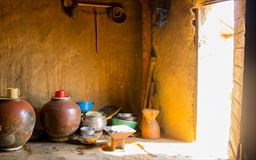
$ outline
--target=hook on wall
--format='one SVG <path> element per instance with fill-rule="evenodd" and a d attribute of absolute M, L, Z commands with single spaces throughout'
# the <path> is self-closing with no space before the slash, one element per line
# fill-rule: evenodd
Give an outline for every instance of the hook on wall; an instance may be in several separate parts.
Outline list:
<path fill-rule="evenodd" d="M 105 8 L 109 11 L 107 12 L 109 16 L 113 21 L 117 23 L 121 23 L 125 21 L 127 17 L 125 11 L 121 5 L 117 3 L 112 3 L 108 4 L 104 3 L 100 3 L 84 2 L 79 2 L 76 0 L 62 0 L 62 2 L 64 10 L 67 14 L 73 18 L 77 18 L 76 17 L 79 11 L 79 8 L 86 7 L 103 8 Z"/>
<path fill-rule="evenodd" d="M 112 20 L 117 23 L 121 23 L 125 21 L 126 19 L 126 15 L 125 10 L 121 7 L 117 7 L 117 6 L 115 7 L 111 7 L 109 10 L 109 15 Z"/>
<path fill-rule="evenodd" d="M 167 13 L 168 13 L 166 8 L 162 8 L 158 7 L 160 8 L 156 8 L 156 16 L 155 20 L 154 25 L 161 27 L 163 27 L 166 23 L 167 25 Z"/>
<path fill-rule="evenodd" d="M 154 26 L 157 26 L 161 28 L 161 27 L 165 26 L 168 22 L 168 15 L 170 11 L 171 1 L 172 0 L 160 0 L 162 1 L 155 2 L 154 6 L 153 21 Z"/>

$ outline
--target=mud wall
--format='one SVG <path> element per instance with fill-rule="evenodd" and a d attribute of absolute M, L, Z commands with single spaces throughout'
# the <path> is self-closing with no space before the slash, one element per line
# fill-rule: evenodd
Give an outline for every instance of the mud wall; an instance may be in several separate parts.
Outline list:
<path fill-rule="evenodd" d="M 18 87 L 21 91 L 21 96 L 25 97 L 32 103 L 35 108 L 40 108 L 51 99 L 56 89 L 65 89 L 74 101 L 83 100 L 90 100 L 95 102 L 94 111 L 106 105 L 115 105 L 120 106 L 125 110 L 138 113 L 139 103 L 141 76 L 141 17 L 139 1 L 134 1 L 120 0 L 116 1 L 123 6 L 128 17 L 124 23 L 115 23 L 109 18 L 104 9 L 97 10 L 97 51 L 96 53 L 95 19 L 92 9 L 88 8 L 80 11 L 75 19 L 70 18 L 63 10 L 61 0 L 43 0 L 45 1 L 23 0 L 0 0 L 0 75 L 0 95 L 5 95 L 6 87 Z M 111 1 L 104 0 L 106 3 Z"/>
<path fill-rule="evenodd" d="M 172 0 L 170 4 L 168 0 L 167 2 L 162 4 L 169 4 L 165 6 L 168 10 L 167 24 L 161 27 L 157 26 L 154 26 L 153 33 L 153 43 L 156 55 L 157 55 L 157 61 L 154 76 L 155 82 L 157 83 L 159 104 L 160 113 L 158 117 L 163 134 L 169 137 L 186 141 L 191 141 L 195 140 L 196 126 L 196 88 L 197 66 L 197 61 L 196 46 L 194 38 L 195 38 L 195 31 L 192 24 L 193 16 L 190 10 L 193 6 L 193 0 L 187 0 L 182 1 L 178 0 Z M 156 7 L 160 3 L 153 3 Z"/>

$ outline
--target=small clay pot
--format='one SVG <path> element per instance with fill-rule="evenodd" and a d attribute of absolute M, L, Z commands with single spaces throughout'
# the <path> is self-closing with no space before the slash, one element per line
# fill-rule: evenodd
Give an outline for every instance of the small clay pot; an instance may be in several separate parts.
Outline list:
<path fill-rule="evenodd" d="M 8 93 L 12 93 L 13 97 L 0 97 L 0 148 L 1 150 L 12 151 L 20 149 L 30 138 L 32 134 L 35 125 L 36 119 L 35 112 L 31 104 L 18 96 L 20 94 L 16 93 L 19 89 L 8 89 Z"/>
<path fill-rule="evenodd" d="M 41 111 L 40 117 L 41 119 L 42 125 L 46 131 L 49 136 L 51 136 L 51 140 L 55 142 L 63 142 L 67 141 L 69 136 L 73 134 L 79 127 L 81 120 L 81 112 L 79 106 L 70 99 L 70 97 L 62 97 L 62 95 L 67 95 L 65 94 L 67 93 L 62 93 L 60 94 L 60 91 L 56 91 L 56 93 L 54 97 L 52 97 L 51 101 L 44 105 Z M 58 95 L 61 95 L 61 96 L 58 97 Z"/>
<path fill-rule="evenodd" d="M 141 127 L 142 133 L 142 137 L 146 139 L 156 139 L 160 138 L 160 128 L 158 123 L 156 119 L 157 115 L 159 114 L 159 110 L 153 109 L 149 109 L 147 108 L 142 110 L 143 116 Z"/>

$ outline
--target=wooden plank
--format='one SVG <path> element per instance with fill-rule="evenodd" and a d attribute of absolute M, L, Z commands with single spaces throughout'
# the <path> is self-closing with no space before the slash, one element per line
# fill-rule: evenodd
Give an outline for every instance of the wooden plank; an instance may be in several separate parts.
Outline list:
<path fill-rule="evenodd" d="M 230 136 L 230 142 L 234 151 L 235 156 L 237 156 L 237 153 L 240 142 L 240 125 L 237 120 L 232 113 L 231 123 Z"/>
<path fill-rule="evenodd" d="M 229 1 L 231 0 L 198 0 L 198 2 L 200 6 L 209 5 L 222 2 Z"/>
<path fill-rule="evenodd" d="M 235 48 L 244 48 L 245 42 L 245 34 L 244 36 L 245 32 L 238 32 L 240 33 L 236 33 L 234 37 L 234 40 Z"/>
<path fill-rule="evenodd" d="M 238 66 L 242 68 L 244 67 L 244 48 L 237 48 L 235 49 L 234 50 L 234 65 Z"/>
<path fill-rule="evenodd" d="M 235 13 L 234 14 L 235 20 L 245 16 L 245 1 L 247 0 L 235 0 L 234 3 L 234 7 Z"/>
<path fill-rule="evenodd" d="M 241 137 L 241 119 L 243 91 L 243 78 L 244 58 L 244 54 L 245 36 L 244 38 L 245 30 L 245 23 L 244 19 L 245 15 L 245 0 L 235 0 L 234 3 L 234 14 L 235 20 L 234 33 L 234 69 L 233 73 L 234 85 L 232 96 L 232 112 L 231 117 L 230 136 L 230 140 L 228 152 L 229 158 L 231 160 L 236 160 L 239 158 L 238 155 L 238 150 L 240 145 Z"/>
<path fill-rule="evenodd" d="M 237 33 L 244 32 L 245 30 L 245 18 L 243 17 L 239 17 L 239 18 L 235 20 L 234 31 L 235 35 Z"/>
<path fill-rule="evenodd" d="M 232 101 L 232 112 L 237 120 L 240 125 L 241 119 L 241 110 L 242 106 L 241 105 L 237 100 L 233 98 Z"/>
<path fill-rule="evenodd" d="M 234 81 L 233 85 L 234 84 L 233 92 L 232 90 L 233 98 L 235 98 L 240 104 L 242 101 L 242 88 L 243 90 L 242 86 L 241 86 L 237 83 Z"/>
<path fill-rule="evenodd" d="M 234 151 L 230 142 L 229 143 L 228 148 L 228 152 L 229 160 L 236 160 L 236 155 L 235 157 Z"/>
<path fill-rule="evenodd" d="M 243 84 L 243 68 L 236 66 L 234 66 L 233 71 L 233 77 L 234 81 L 240 85 L 241 87 Z"/>

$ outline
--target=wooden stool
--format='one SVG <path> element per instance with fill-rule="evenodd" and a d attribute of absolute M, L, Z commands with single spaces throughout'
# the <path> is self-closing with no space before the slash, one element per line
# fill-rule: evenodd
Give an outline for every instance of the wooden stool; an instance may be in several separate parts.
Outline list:
<path fill-rule="evenodd" d="M 114 126 L 108 127 L 105 129 L 107 133 L 111 136 L 111 150 L 113 150 L 113 151 L 117 148 L 125 149 L 124 148 L 126 139 L 135 132 L 136 132 L 135 130 L 127 126 L 121 125 L 116 125 L 118 126 Z"/>
<path fill-rule="evenodd" d="M 114 150 L 117 148 L 122 149 L 124 149 L 125 141 L 125 139 L 124 138 L 118 139 L 112 138 L 111 141 L 111 149 Z"/>

